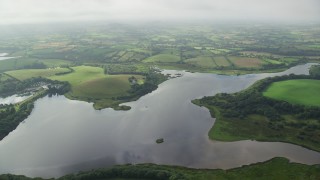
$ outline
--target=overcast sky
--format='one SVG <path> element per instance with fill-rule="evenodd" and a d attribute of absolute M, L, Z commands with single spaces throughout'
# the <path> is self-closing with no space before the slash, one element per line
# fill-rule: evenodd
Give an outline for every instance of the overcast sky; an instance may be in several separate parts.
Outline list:
<path fill-rule="evenodd" d="M 0 24 L 14 24 L 25 23 L 75 21 L 83 20 L 85 21 L 92 20 L 133 21 L 137 20 L 142 21 L 155 21 L 200 20 L 221 21 L 229 20 L 234 21 L 238 20 L 253 21 L 261 20 L 262 21 L 272 21 L 305 22 L 320 21 L 320 0 L 0 0 Z"/>

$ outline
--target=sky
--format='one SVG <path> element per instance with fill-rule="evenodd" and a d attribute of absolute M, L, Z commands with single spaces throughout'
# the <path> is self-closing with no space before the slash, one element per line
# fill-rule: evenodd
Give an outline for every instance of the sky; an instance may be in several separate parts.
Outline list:
<path fill-rule="evenodd" d="M 0 0 L 0 24 L 14 24 L 37 23 L 59 22 L 104 20 L 102 21 L 197 21 L 201 20 L 208 21 L 266 21 L 298 23 L 305 22 L 320 22 L 320 0 Z"/>

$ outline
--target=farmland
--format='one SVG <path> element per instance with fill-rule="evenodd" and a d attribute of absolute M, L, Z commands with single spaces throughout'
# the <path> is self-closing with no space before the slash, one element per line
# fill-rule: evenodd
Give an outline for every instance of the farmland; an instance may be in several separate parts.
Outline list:
<path fill-rule="evenodd" d="M 53 68 L 49 69 L 27 69 L 11 71 L 7 71 L 6 74 L 19 80 L 24 80 L 29 79 L 33 77 L 41 77 L 45 78 L 56 75 L 56 74 L 60 74 L 69 73 L 70 71 L 70 69 L 64 68 Z"/>
<path fill-rule="evenodd" d="M 251 58 L 235 57 L 229 57 L 230 61 L 238 67 L 249 67 L 247 68 L 261 67 L 262 63 L 264 62 L 257 58 Z"/>
<path fill-rule="evenodd" d="M 223 67 L 230 66 L 230 63 L 229 62 L 225 57 L 221 56 L 220 57 L 218 56 L 213 58 L 215 59 L 214 60 L 218 67 L 219 66 Z"/>
<path fill-rule="evenodd" d="M 0 72 L 3 72 L 11 70 L 19 69 L 23 69 L 42 68 L 51 68 L 69 65 L 71 64 L 71 62 L 66 60 L 56 59 L 43 59 L 31 58 L 27 58 L 19 57 L 21 58 L 17 58 L 0 61 Z"/>
<path fill-rule="evenodd" d="M 214 60 L 210 57 L 204 57 L 200 56 L 196 58 L 193 58 L 185 60 L 186 63 L 195 65 L 196 66 L 202 67 L 213 68 L 217 66 Z"/>
<path fill-rule="evenodd" d="M 167 162 L 167 152 L 162 150 L 173 142 L 172 152 L 180 154 L 181 147 L 189 148 L 183 155 L 192 159 L 197 159 L 199 166 L 205 165 L 210 158 L 198 156 L 203 149 L 191 148 L 195 146 L 192 142 L 203 143 L 207 152 L 211 146 L 202 129 L 210 124 L 207 112 L 190 104 L 191 97 L 204 97 L 193 101 L 195 105 L 208 107 L 212 116 L 216 118 L 215 123 L 208 133 L 209 139 L 223 141 L 251 140 L 285 142 L 305 147 L 302 152 L 309 149 L 320 152 L 320 141 L 319 100 L 320 83 L 315 76 L 294 75 L 270 78 L 259 81 L 246 90 L 232 94 L 223 93 L 233 89 L 239 89 L 252 81 L 256 73 L 284 71 L 291 67 L 308 63 L 320 63 L 320 41 L 319 26 L 312 24 L 303 26 L 271 25 L 266 24 L 256 25 L 193 25 L 165 24 L 157 23 L 140 25 L 98 24 L 74 24 L 57 26 L 41 25 L 35 27 L 19 26 L 11 29 L 6 27 L 0 28 L 0 53 L 13 58 L 0 61 L 0 94 L 5 97 L 35 90 L 36 94 L 29 103 L 1 106 L 1 138 L 19 131 L 12 132 L 23 120 L 27 119 L 26 135 L 30 132 L 42 133 L 31 128 L 41 119 L 41 128 L 63 127 L 45 135 L 53 140 L 43 140 L 38 135 L 29 139 L 35 139 L 29 151 L 20 152 L 22 157 L 33 157 L 39 147 L 69 148 L 75 156 L 81 157 L 84 163 L 93 164 L 100 160 L 101 154 L 106 157 L 124 157 L 123 163 L 148 162 L 148 158 L 153 158 L 155 148 L 161 155 L 155 159 L 154 163 Z M 264 176 L 284 179 L 294 177 L 302 179 L 312 177 L 318 178 L 318 166 L 309 166 L 289 163 L 288 160 L 277 158 L 264 163 L 228 170 L 196 170 L 183 168 L 152 165 L 137 165 L 149 174 L 156 173 L 161 177 L 171 173 L 178 179 L 181 175 L 190 179 L 233 178 L 254 179 Z M 159 84 L 166 81 L 168 77 L 160 73 L 162 69 L 184 70 L 189 71 L 177 74 L 177 78 L 161 85 L 159 90 L 149 96 L 144 96 L 157 89 Z M 101 111 L 92 110 L 91 104 L 83 103 L 83 107 L 91 108 L 88 114 L 76 108 L 80 103 L 67 103 L 70 99 L 92 103 L 95 110 L 114 108 Z M 70 143 L 61 144 L 56 135 L 60 132 L 72 132 Z M 79 165 L 66 155 L 65 159 L 70 161 L 66 163 L 57 158 L 56 165 L 54 156 L 48 157 L 54 159 L 51 167 L 62 165 Z M 44 160 L 39 156 L 38 164 L 25 160 L 26 165 L 14 167 L 30 171 Z M 127 174 L 139 172 L 134 165 L 116 167 L 122 173 Z M 10 147 L 4 144 L 5 152 L 13 156 L 11 148 L 19 152 L 21 144 Z M 130 110 L 129 106 L 120 104 L 131 101 L 133 109 L 127 112 L 117 112 L 112 110 Z M 65 104 L 65 109 L 74 108 L 77 117 L 70 116 L 63 108 Z M 240 85 L 231 83 L 226 83 L 229 77 L 239 80 Z M 207 75 L 202 81 L 200 73 L 212 73 L 220 75 Z M 107 163 L 114 164 L 120 161 L 106 158 Z M 211 87 L 202 85 L 215 85 L 211 88 L 204 88 L 197 92 L 194 88 Z M 91 118 L 95 119 L 97 113 L 101 121 L 86 121 Z M 252 149 L 244 152 L 244 156 L 256 152 Z M 10 166 L 12 157 L 3 155 L 7 161 Z M 177 164 L 189 165 L 177 158 Z M 145 147 L 149 147 L 146 156 L 142 155 Z M 311 71 L 319 75 L 317 68 L 313 67 Z M 217 92 L 223 92 L 212 97 L 206 96 Z M 88 149 L 88 154 L 86 147 L 98 149 L 94 152 Z M 79 140 L 90 141 L 89 146 Z M 103 142 L 98 141 L 96 135 L 102 138 Z M 216 157 L 224 160 L 227 155 Z M 47 118 L 48 114 L 57 112 L 59 112 Z M 261 158 L 253 157 L 255 163 Z M 59 106 L 53 106 L 55 103 L 64 103 Z M 21 141 L 19 136 L 10 136 Z M 237 76 L 243 74 L 253 74 L 249 76 Z M 79 122 L 80 126 L 74 126 L 74 122 Z M 132 150 L 123 152 L 124 147 Z M 56 94 L 65 96 L 65 98 L 55 96 Z M 93 171 L 85 175 L 97 174 Z M 65 178 L 74 177 L 78 175 L 70 175 Z M 99 127 L 104 130 L 95 132 Z M 81 112 L 89 116 L 80 116 Z M 64 123 L 73 123 L 65 127 Z M 298 168 L 302 174 L 296 174 Z M 236 163 L 243 164 L 242 159 Z M 84 147 L 84 151 L 76 151 Z M 183 138 L 189 135 L 193 138 Z M 194 87 L 198 82 L 200 86 Z M 16 166 L 14 161 L 11 166 Z M 192 74 L 188 72 L 200 72 Z M 114 171 L 105 170 L 109 173 Z"/>
<path fill-rule="evenodd" d="M 79 66 L 77 67 L 73 67 L 74 72 L 70 74 L 48 77 L 53 80 L 64 81 L 71 83 L 71 91 L 65 95 L 72 99 L 82 100 L 95 103 L 94 106 L 95 108 L 100 109 L 108 107 L 116 107 L 121 101 L 116 100 L 117 97 L 126 96 L 128 95 L 128 91 L 131 89 L 129 79 L 131 76 L 135 77 L 138 81 L 143 82 L 143 76 L 139 75 L 105 75 L 102 68 L 97 67 L 83 66 Z"/>
<path fill-rule="evenodd" d="M 0 72 L 11 70 L 36 67 L 44 67 L 48 68 L 83 64 L 90 65 L 116 64 L 152 66 L 164 67 L 172 69 L 181 69 L 199 72 L 216 72 L 220 74 L 240 74 L 253 73 L 258 71 L 265 72 L 279 71 L 297 64 L 309 62 L 320 62 L 319 45 L 313 42 L 319 40 L 316 26 L 302 27 L 292 27 L 288 28 L 283 26 L 276 27 L 262 26 L 252 27 L 216 26 L 210 25 L 200 28 L 196 26 L 164 26 L 160 25 L 156 27 L 150 26 L 139 28 L 128 25 L 124 26 L 116 25 L 109 25 L 93 30 L 71 32 L 78 38 L 71 38 L 67 32 L 55 35 L 48 31 L 42 32 L 47 36 L 40 36 L 30 33 L 29 41 L 25 42 L 22 37 L 16 37 L 6 36 L 7 41 L 0 43 L 0 52 L 7 53 L 11 56 L 17 58 L 0 61 Z M 26 28 L 26 32 L 31 31 Z"/>
<path fill-rule="evenodd" d="M 142 61 L 147 62 L 151 63 L 150 62 L 166 63 L 174 63 L 180 61 L 180 58 L 178 56 L 169 54 L 157 54 L 159 55 L 152 56 Z"/>
<path fill-rule="evenodd" d="M 320 91 L 320 80 L 316 80 L 304 79 L 303 80 L 299 79 L 300 80 L 292 80 L 277 82 L 273 83 L 263 94 L 264 96 L 279 100 L 281 100 L 296 104 L 300 104 L 308 106 L 320 106 L 320 96 L 318 95 Z"/>
<path fill-rule="evenodd" d="M 194 25 L 183 26 L 175 25 L 146 25 L 143 29 L 136 26 L 110 24 L 91 29 L 84 27 L 80 27 L 70 35 L 71 30 L 57 31 L 52 31 L 45 28 L 40 31 L 43 33 L 34 33 L 32 28 L 25 28 L 24 32 L 28 34 L 27 42 L 24 35 L 16 35 L 14 31 L 8 34 L 1 34 L 5 40 L 0 43 L 0 52 L 14 58 L 0 61 L 1 81 L 12 78 L 22 81 L 34 77 L 42 77 L 70 83 L 71 91 L 66 94 L 67 98 L 93 102 L 96 109 L 101 109 L 107 107 L 118 107 L 118 103 L 134 100 L 155 87 L 142 84 L 147 80 L 146 75 L 153 71 L 157 67 L 167 69 L 187 70 L 194 72 L 203 72 L 234 75 L 263 72 L 275 72 L 284 70 L 292 66 L 309 62 L 320 62 L 319 45 L 318 27 L 313 25 L 301 27 L 295 26 L 288 28 L 284 26 L 272 27 L 267 25 L 246 27 L 242 26 L 224 26 L 206 25 L 201 27 Z M 314 105 L 317 98 L 303 98 L 305 102 L 295 102 L 305 104 L 308 100 L 310 105 Z M 134 75 L 137 85 L 130 83 L 128 79 Z M 158 77 L 163 80 L 155 80 L 157 85 L 165 79 Z M 282 99 L 294 103 L 292 99 Z M 143 89 L 149 89 L 148 91 L 140 90 L 138 86 Z M 139 93 L 135 95 L 134 90 Z"/>

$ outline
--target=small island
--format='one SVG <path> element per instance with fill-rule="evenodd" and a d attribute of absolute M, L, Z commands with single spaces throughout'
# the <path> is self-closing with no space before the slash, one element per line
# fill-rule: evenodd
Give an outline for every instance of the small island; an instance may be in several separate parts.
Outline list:
<path fill-rule="evenodd" d="M 155 141 L 157 142 L 155 143 L 160 144 L 164 142 L 164 139 L 162 138 L 160 138 Z"/>

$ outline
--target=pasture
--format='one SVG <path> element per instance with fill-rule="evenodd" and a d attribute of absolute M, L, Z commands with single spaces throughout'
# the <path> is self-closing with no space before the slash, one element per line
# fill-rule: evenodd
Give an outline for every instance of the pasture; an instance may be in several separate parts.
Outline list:
<path fill-rule="evenodd" d="M 22 81 L 33 77 L 40 77 L 47 78 L 55 75 L 61 73 L 66 73 L 70 72 L 70 69 L 66 68 L 50 68 L 48 69 L 26 69 L 10 71 L 4 72 L 8 75 Z"/>
<path fill-rule="evenodd" d="M 239 57 L 232 56 L 228 57 L 230 61 L 234 64 L 239 67 L 251 68 L 255 68 L 260 67 L 263 63 L 263 61 L 257 58 L 240 57 Z"/>
<path fill-rule="evenodd" d="M 157 62 L 155 63 L 172 63 L 180 61 L 180 57 L 175 55 L 169 54 L 157 54 L 159 55 L 152 56 L 148 58 L 143 60 L 143 62 L 153 63 Z"/>
<path fill-rule="evenodd" d="M 71 86 L 71 91 L 65 95 L 72 99 L 82 100 L 95 103 L 94 106 L 95 108 L 100 109 L 108 107 L 117 107 L 120 101 L 115 100 L 117 97 L 129 95 L 128 90 L 132 89 L 128 79 L 133 76 L 136 78 L 139 83 L 144 83 L 144 76 L 138 75 L 105 75 L 103 69 L 99 67 L 83 66 L 73 67 L 74 71 L 75 72 L 68 74 L 60 76 L 54 76 L 49 78 L 53 80 L 64 81 L 70 82 Z"/>
<path fill-rule="evenodd" d="M 206 68 L 211 68 L 216 67 L 216 65 L 214 61 L 211 57 L 199 56 L 199 57 L 188 59 L 183 62 L 185 62 L 189 64 L 190 64 Z"/>
<path fill-rule="evenodd" d="M 320 106 L 320 98 L 319 94 L 320 90 L 320 80 L 304 79 L 300 79 L 298 80 L 291 80 L 276 82 L 272 83 L 264 93 L 263 91 L 263 95 L 270 98 L 286 101 L 290 103 L 311 106 Z"/>
<path fill-rule="evenodd" d="M 57 59 L 45 59 L 27 58 L 15 58 L 13 59 L 9 59 L 1 61 L 0 62 L 0 72 L 2 72 L 12 70 L 28 68 L 29 67 L 36 63 L 42 63 L 46 66 L 50 68 L 53 67 L 59 67 L 65 65 L 69 65 L 72 63 L 69 61 Z"/>
<path fill-rule="evenodd" d="M 214 59 L 215 63 L 219 66 L 230 66 L 230 64 L 226 58 L 222 56 L 217 56 L 219 57 L 214 57 Z"/>

